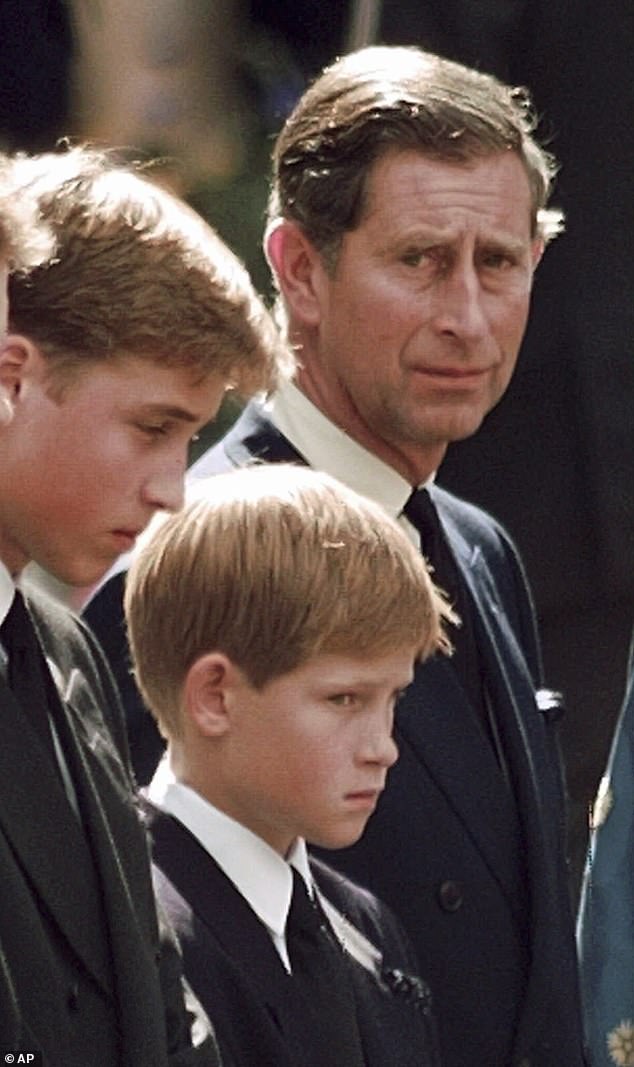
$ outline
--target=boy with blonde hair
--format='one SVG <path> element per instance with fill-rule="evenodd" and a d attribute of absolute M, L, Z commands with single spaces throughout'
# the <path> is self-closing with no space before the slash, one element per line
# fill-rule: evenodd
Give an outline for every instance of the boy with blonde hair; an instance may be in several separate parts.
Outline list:
<path fill-rule="evenodd" d="M 420 553 L 381 508 L 324 475 L 298 466 L 255 466 L 196 484 L 187 509 L 159 524 L 132 563 L 125 602 L 137 682 L 168 743 L 168 754 L 147 790 L 158 894 L 180 937 L 188 980 L 213 1018 L 223 1055 L 238 1067 L 385 1067 L 426 1067 L 437 1062 L 428 990 L 410 971 L 417 969 L 400 925 L 382 904 L 320 862 L 307 859 L 306 843 L 339 849 L 359 839 L 398 753 L 391 737 L 396 699 L 411 680 L 415 662 L 449 647 L 442 626 L 453 615 L 432 583 Z"/>
<path fill-rule="evenodd" d="M 129 548 L 156 511 L 181 507 L 190 438 L 215 415 L 228 386 L 250 393 L 270 387 L 286 359 L 274 327 L 241 265 L 211 230 L 185 204 L 111 156 L 83 148 L 7 162 L 5 193 L 16 203 L 32 204 L 56 241 L 55 255 L 9 278 L 9 335 L 0 351 L 0 983 L 0 1050 L 38 1055 L 49 1066 L 217 1067 L 220 1058 L 207 1022 L 184 985 L 175 939 L 155 910 L 145 836 L 135 806 L 124 719 L 115 687 L 96 641 L 68 612 L 23 585 L 23 569 L 32 560 L 66 583 L 89 586 L 99 580 L 121 552 Z"/>

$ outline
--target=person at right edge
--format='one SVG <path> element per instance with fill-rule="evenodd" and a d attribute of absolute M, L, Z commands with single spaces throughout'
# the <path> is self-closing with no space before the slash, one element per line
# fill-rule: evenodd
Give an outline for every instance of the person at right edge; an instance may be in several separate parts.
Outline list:
<path fill-rule="evenodd" d="M 534 272 L 547 243 L 561 228 L 561 214 L 548 206 L 556 164 L 533 137 L 534 122 L 528 95 L 479 72 L 414 48 L 372 47 L 344 57 L 325 70 L 299 101 L 277 138 L 265 249 L 280 291 L 279 315 L 299 361 L 295 381 L 283 385 L 265 405 L 250 403 L 227 436 L 196 463 L 191 477 L 204 476 L 255 460 L 304 461 L 381 503 L 421 547 L 463 621 L 450 635 L 456 650 L 451 660 L 437 656 L 420 666 L 397 711 L 395 737 L 401 755 L 362 840 L 329 860 L 392 907 L 411 936 L 436 1005 L 444 1067 L 580 1067 L 585 1062 L 572 912 L 565 855 L 565 795 L 556 734 L 561 702 L 544 685 L 535 615 L 522 566 L 507 534 L 493 518 L 433 484 L 448 445 L 474 433 L 509 385 L 526 325 Z M 86 612 L 99 634 L 113 630 L 114 584 L 106 584 Z M 113 663 L 119 677 L 130 666 Z"/>

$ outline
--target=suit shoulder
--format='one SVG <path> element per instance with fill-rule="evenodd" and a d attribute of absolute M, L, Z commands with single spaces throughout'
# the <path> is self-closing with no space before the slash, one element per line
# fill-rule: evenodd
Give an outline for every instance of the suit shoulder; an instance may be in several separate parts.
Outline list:
<path fill-rule="evenodd" d="M 477 505 L 457 496 L 438 485 L 434 485 L 432 492 L 433 498 L 440 512 L 446 514 L 457 524 L 466 531 L 476 532 L 485 539 L 500 538 L 507 542 L 512 544 L 510 536 L 501 523 L 492 515 Z"/>

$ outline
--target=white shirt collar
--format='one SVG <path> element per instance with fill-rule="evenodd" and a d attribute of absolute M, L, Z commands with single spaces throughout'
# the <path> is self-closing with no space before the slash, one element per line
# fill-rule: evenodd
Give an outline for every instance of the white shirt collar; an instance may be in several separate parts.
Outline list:
<path fill-rule="evenodd" d="M 293 384 L 289 382 L 283 384 L 271 399 L 269 413 L 274 423 L 314 469 L 323 470 L 361 494 L 375 500 L 394 518 L 398 516 L 412 491 L 412 486 L 391 467 L 366 449 L 333 423 Z"/>
<path fill-rule="evenodd" d="M 209 853 L 247 901 L 260 920 L 266 925 L 280 950 L 279 940 L 283 941 L 292 892 L 292 878 L 289 863 L 298 870 L 312 895 L 312 880 L 305 843 L 302 839 L 296 840 L 286 860 L 259 837 L 211 804 L 191 788 L 177 781 L 169 767 L 168 758 L 164 756 L 147 790 L 147 796 L 155 806 L 179 820 Z"/>
<path fill-rule="evenodd" d="M 326 472 L 360 494 L 374 500 L 393 518 L 399 520 L 414 543 L 419 548 L 419 536 L 401 512 L 412 492 L 412 486 L 393 468 L 366 449 L 332 422 L 291 382 L 284 382 L 267 404 L 267 413 L 275 425 L 301 454 L 312 468 Z M 431 484 L 436 476 L 432 474 L 429 479 L 418 488 Z"/>
<path fill-rule="evenodd" d="M 15 593 L 15 583 L 4 563 L 0 560 L 0 625 L 3 623 L 10 609 Z"/>

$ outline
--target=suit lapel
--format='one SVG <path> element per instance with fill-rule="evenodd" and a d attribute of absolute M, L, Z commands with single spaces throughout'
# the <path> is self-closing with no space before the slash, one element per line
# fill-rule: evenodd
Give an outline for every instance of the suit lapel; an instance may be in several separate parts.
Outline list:
<path fill-rule="evenodd" d="M 0 824 L 21 866 L 47 911 L 84 965 L 106 992 L 113 993 L 103 915 L 99 906 L 100 894 L 92 859 L 83 830 L 68 800 L 60 779 L 34 730 L 26 719 L 5 682 L 0 678 Z M 29 776 L 23 772 L 25 747 L 29 752 Z M 63 856 L 72 866 L 72 878 L 66 879 Z"/>
<path fill-rule="evenodd" d="M 300 454 L 271 422 L 262 408 L 252 402 L 246 408 L 224 441 L 224 450 L 234 466 L 241 466 L 259 460 L 271 463 L 285 462 L 306 464 L 306 460 Z"/>
<path fill-rule="evenodd" d="M 85 824 L 90 835 L 91 847 L 103 899 L 121 1030 L 126 1051 L 126 1064 L 152 1060 L 158 1066 L 164 1062 L 165 1035 L 162 1014 L 156 1007 L 161 1003 L 155 953 L 158 949 L 158 934 L 153 923 L 154 904 L 148 872 L 149 856 L 137 809 L 116 755 L 106 735 L 85 720 L 69 703 L 65 718 L 67 729 L 65 742 L 73 754 L 73 772 Z M 91 735 L 89 743 L 80 741 L 82 733 Z M 119 773 L 115 778 L 111 770 L 116 767 Z"/>
<path fill-rule="evenodd" d="M 538 738 L 530 726 L 542 727 L 537 708 L 534 683 L 524 665 L 524 657 L 502 607 L 495 595 L 495 584 L 479 548 L 473 549 L 448 516 L 443 519 L 448 538 L 475 608 L 474 623 L 487 687 L 495 706 L 505 709 L 505 714 L 498 717 L 497 725 L 502 737 L 520 813 L 532 825 L 537 818 L 543 824 L 543 815 L 533 760 L 533 750 Z M 517 693 L 525 695 L 524 708 L 534 709 L 534 716 L 522 714 L 518 705 Z M 504 657 L 499 653 L 504 648 Z"/>
<path fill-rule="evenodd" d="M 206 925 L 224 952 L 235 964 L 252 985 L 254 992 L 272 1017 L 276 1017 L 278 1004 L 287 1002 L 290 982 L 268 932 L 230 880 L 213 859 L 178 821 L 151 808 L 150 822 L 154 860 L 202 923 Z"/>
<path fill-rule="evenodd" d="M 523 861 L 528 872 L 528 882 L 533 888 L 530 899 L 531 966 L 526 1004 L 540 1004 L 540 997 L 531 997 L 530 987 L 542 988 L 558 970 L 558 961 L 552 959 L 551 916 L 561 909 L 556 882 L 556 865 L 548 862 L 546 814 L 538 785 L 535 760 L 542 766 L 548 762 L 544 751 L 543 724 L 537 708 L 533 683 L 524 664 L 524 657 L 502 608 L 494 595 L 495 585 L 479 550 L 473 551 L 449 518 L 445 517 L 445 527 L 476 608 L 476 626 L 487 682 L 496 706 L 506 709 L 498 723 L 507 755 L 514 791 L 518 816 L 522 826 Z M 539 1021 L 524 1015 L 520 1023 L 520 1031 L 529 1032 Z M 534 715 L 521 714 L 516 698 L 524 690 L 525 696 L 524 709 L 534 707 Z M 485 597 L 483 590 L 491 589 L 491 595 Z M 498 652 L 505 649 L 504 658 Z"/>

